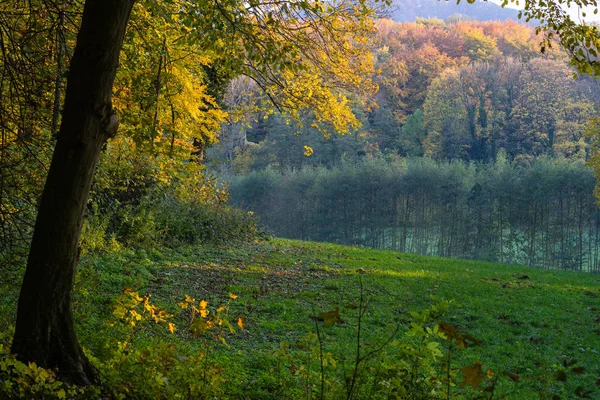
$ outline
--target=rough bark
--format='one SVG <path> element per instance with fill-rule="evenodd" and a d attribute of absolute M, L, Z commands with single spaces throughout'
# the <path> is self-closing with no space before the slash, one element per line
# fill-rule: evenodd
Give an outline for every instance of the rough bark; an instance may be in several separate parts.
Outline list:
<path fill-rule="evenodd" d="M 48 176 L 42 195 L 26 270 L 18 304 L 16 328 L 11 351 L 21 360 L 49 368 L 57 368 L 61 377 L 76 384 L 84 385 L 96 382 L 96 373 L 82 351 L 75 334 L 71 300 L 77 259 L 79 238 L 85 209 L 93 177 L 102 147 L 108 138 L 116 133 L 118 121 L 112 109 L 111 100 L 112 89 L 126 27 L 134 0 L 87 0 L 84 7 L 81 25 L 68 77 L 63 116 Z"/>

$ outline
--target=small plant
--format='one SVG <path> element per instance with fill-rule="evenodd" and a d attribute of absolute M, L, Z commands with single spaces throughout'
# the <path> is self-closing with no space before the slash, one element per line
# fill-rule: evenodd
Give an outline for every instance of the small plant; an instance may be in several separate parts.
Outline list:
<path fill-rule="evenodd" d="M 13 336 L 13 330 L 10 329 L 4 332 L 0 332 L 0 398 L 13 399 L 31 399 L 35 398 L 54 399 L 72 399 L 83 394 L 84 390 L 78 387 L 69 385 L 59 380 L 58 376 L 54 370 L 40 367 L 35 363 L 24 363 L 18 360 L 15 355 L 10 354 L 10 347 L 7 342 Z"/>
<path fill-rule="evenodd" d="M 229 320 L 229 310 L 230 302 L 238 298 L 237 295 L 230 293 L 227 303 L 216 308 L 215 312 L 211 312 L 207 307 L 209 303 L 205 300 L 196 301 L 187 294 L 184 300 L 178 303 L 178 306 L 184 310 L 189 310 L 189 331 L 196 337 L 200 337 L 207 332 L 211 332 L 214 338 L 226 345 L 225 336 L 227 332 L 234 334 L 236 330 Z M 236 320 L 236 324 L 239 329 L 243 330 L 245 325 L 244 318 L 240 316 Z"/>
<path fill-rule="evenodd" d="M 225 344 L 225 335 L 237 332 L 235 327 L 229 321 L 229 304 L 238 297 L 230 293 L 227 303 L 211 311 L 206 300 L 197 301 L 188 295 L 177 305 L 184 310 L 187 329 L 178 329 L 174 322 L 174 315 L 150 302 L 150 295 L 142 296 L 130 289 L 125 289 L 123 293 L 116 298 L 113 307 L 113 319 L 108 326 L 118 327 L 126 332 L 126 338 L 112 345 L 113 351 L 109 359 L 103 362 L 92 357 L 95 364 L 99 365 L 106 388 L 114 398 L 121 399 L 132 397 L 141 398 L 198 398 L 219 397 L 223 395 L 223 377 L 224 367 L 214 360 L 211 353 L 214 341 Z M 176 346 L 175 341 L 166 342 L 156 338 L 161 336 L 156 332 L 151 344 L 147 345 L 147 330 L 151 325 L 164 327 L 169 333 L 177 336 L 177 332 L 186 331 L 199 341 L 200 346 L 191 353 L 188 348 Z M 239 329 L 244 329 L 244 317 L 237 317 L 236 324 Z"/>

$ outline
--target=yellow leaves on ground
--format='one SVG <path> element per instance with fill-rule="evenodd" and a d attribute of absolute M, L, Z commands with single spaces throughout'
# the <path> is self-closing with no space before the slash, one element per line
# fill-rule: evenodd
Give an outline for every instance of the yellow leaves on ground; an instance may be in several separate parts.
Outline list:
<path fill-rule="evenodd" d="M 191 309 L 189 327 L 189 332 L 198 337 L 207 332 L 211 332 L 213 337 L 223 343 L 227 344 L 224 335 L 226 332 L 235 333 L 235 328 L 229 321 L 229 306 L 231 301 L 239 297 L 232 293 L 228 293 L 229 300 L 224 304 L 216 308 L 215 312 L 210 312 L 208 308 L 209 303 L 205 300 L 201 300 L 196 303 L 196 300 L 188 295 L 186 295 L 184 300 L 178 303 L 179 307 L 183 309 Z M 237 326 L 241 329 L 245 328 L 244 317 L 239 316 L 236 321 Z"/>
<path fill-rule="evenodd" d="M 304 148 L 304 155 L 308 157 L 310 157 L 314 153 L 313 149 L 309 146 L 305 145 Z"/>
<path fill-rule="evenodd" d="M 204 300 L 203 300 L 199 303 L 197 311 L 200 315 L 203 319 L 204 318 L 208 317 L 209 313 L 209 310 L 206 309 L 208 302 Z"/>

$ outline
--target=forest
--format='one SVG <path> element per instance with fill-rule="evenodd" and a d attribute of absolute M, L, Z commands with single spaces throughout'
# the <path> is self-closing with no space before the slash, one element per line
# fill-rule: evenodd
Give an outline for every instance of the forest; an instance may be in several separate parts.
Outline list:
<path fill-rule="evenodd" d="M 562 7 L 574 5 L 596 8 L 596 0 L 549 0 L 528 2 L 516 13 L 519 21 L 477 21 L 460 14 L 397 23 L 387 18 L 397 11 L 389 0 L 294 1 L 180 0 L 8 0 L 0 2 L 0 399 L 470 399 L 593 398 L 598 392 L 600 281 L 597 176 L 600 171 L 599 25 L 574 20 Z"/>
<path fill-rule="evenodd" d="M 600 87 L 597 80 L 584 74 L 574 79 L 567 55 L 555 46 L 540 54 L 535 29 L 513 21 L 495 22 L 462 21 L 457 17 L 447 21 L 421 19 L 414 23 L 399 23 L 381 19 L 377 24 L 378 47 L 374 51 L 378 73 L 375 79 L 379 89 L 372 102 L 354 109 L 361 125 L 343 136 L 323 134 L 313 115 L 306 114 L 298 124 L 276 115 L 247 112 L 246 119 L 250 124 L 232 124 L 226 127 L 214 156 L 218 161 L 232 161 L 228 166 L 235 172 L 246 172 L 270 165 L 283 169 L 296 169 L 308 165 L 334 166 L 343 156 L 352 158 L 390 154 L 411 157 L 426 157 L 438 160 L 456 160 L 484 162 L 493 162 L 502 148 L 510 161 L 523 164 L 543 155 L 585 161 L 590 159 L 594 126 L 588 122 L 597 116 L 600 99 Z M 251 84 L 230 86 L 229 96 L 231 104 L 251 103 L 255 92 Z M 303 157 L 303 145 L 313 148 L 312 157 Z"/>
<path fill-rule="evenodd" d="M 597 271 L 598 253 L 597 217 L 593 170 L 600 90 L 598 81 L 584 74 L 574 78 L 565 53 L 557 49 L 539 55 L 534 28 L 511 21 L 501 22 L 462 21 L 459 15 L 446 21 L 421 19 L 414 23 L 398 23 L 387 20 L 377 21 L 379 45 L 375 52 L 380 90 L 376 96 L 376 105 L 357 110 L 362 125 L 343 136 L 327 135 L 310 125 L 315 121 L 309 115 L 297 125 L 278 116 L 256 116 L 254 124 L 230 126 L 224 131 L 237 139 L 226 136 L 210 152 L 229 183 L 233 203 L 260 216 L 264 226 L 278 236 L 350 244 L 428 255 L 477 259 L 551 268 Z M 251 84 L 243 88 L 251 94 Z"/>
<path fill-rule="evenodd" d="M 273 233 L 280 237 L 338 243 L 427 255 L 484 260 L 546 268 L 598 272 L 600 237 L 600 216 L 594 192 L 595 178 L 589 167 L 559 159 L 538 159 L 525 169 L 509 164 L 505 157 L 500 157 L 496 162 L 482 165 L 435 161 L 415 158 L 394 160 L 370 159 L 354 163 L 346 162 L 330 169 L 313 167 L 282 174 L 270 169 L 241 176 L 231 182 L 230 189 L 234 205 L 256 212 L 263 224 L 273 229 Z"/>

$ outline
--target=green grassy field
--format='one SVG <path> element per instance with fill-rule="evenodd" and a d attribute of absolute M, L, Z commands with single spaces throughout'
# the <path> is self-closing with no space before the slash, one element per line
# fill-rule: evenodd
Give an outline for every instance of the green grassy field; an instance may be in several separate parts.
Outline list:
<path fill-rule="evenodd" d="M 221 366 L 218 371 L 226 398 L 321 398 L 321 379 L 325 398 L 345 398 L 355 362 L 357 346 L 358 305 L 362 304 L 360 354 L 374 353 L 359 365 L 356 382 L 356 397 L 371 398 L 386 375 L 382 370 L 391 371 L 402 343 L 412 340 L 406 333 L 413 318 L 410 311 L 422 311 L 436 302 L 431 296 L 453 301 L 448 313 L 438 318 L 477 338 L 481 344 L 460 350 L 440 339 L 441 347 L 450 350 L 455 383 L 462 380 L 460 368 L 480 360 L 484 371 L 491 370 L 496 383 L 492 397 L 488 391 L 485 398 L 531 399 L 540 398 L 577 398 L 594 389 L 589 398 L 600 397 L 600 276 L 573 272 L 547 271 L 516 266 L 419 256 L 385 251 L 277 239 L 253 244 L 222 248 L 206 247 L 171 250 L 133 251 L 83 258 L 77 280 L 75 312 L 80 340 L 100 360 L 106 352 L 107 338 L 121 334 L 125 331 L 106 326 L 111 317 L 114 299 L 127 287 L 150 295 L 153 303 L 173 313 L 178 330 L 173 334 L 149 323 L 136 330 L 136 346 L 143 348 L 160 340 L 174 343 L 189 352 L 204 348 L 185 328 L 186 316 L 177 305 L 186 295 L 208 301 L 210 308 L 228 302 L 230 292 L 240 297 L 231 301 L 229 314 L 232 321 L 244 317 L 244 329 L 224 335 L 227 344 L 211 344 L 210 359 Z M 341 321 L 329 327 L 310 316 L 340 308 Z M 466 398 L 476 398 L 477 391 L 457 385 L 450 388 L 451 394 Z M 447 354 L 434 361 L 441 377 L 448 361 Z"/>

